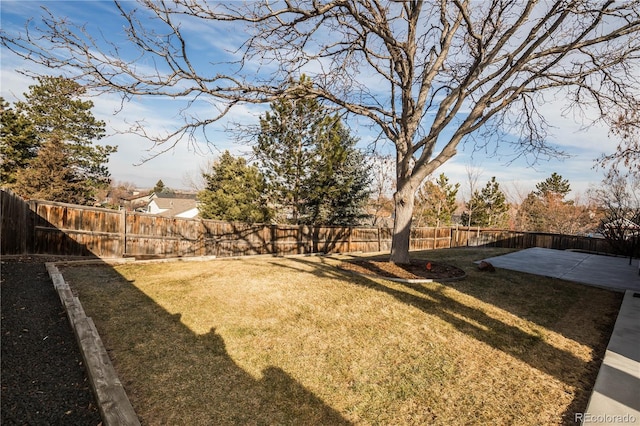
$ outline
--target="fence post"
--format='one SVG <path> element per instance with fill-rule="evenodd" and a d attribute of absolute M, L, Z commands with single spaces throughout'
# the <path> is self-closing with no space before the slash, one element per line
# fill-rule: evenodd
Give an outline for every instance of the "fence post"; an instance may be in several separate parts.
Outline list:
<path fill-rule="evenodd" d="M 126 217 L 127 217 L 126 213 L 126 209 L 123 208 L 121 212 L 120 218 L 121 222 L 120 227 L 121 238 L 122 242 L 121 247 L 121 257 L 124 257 L 127 251 L 126 248 L 127 241 L 126 234 Z"/>
<path fill-rule="evenodd" d="M 270 235 L 271 233 L 271 239 L 272 255 L 277 255 L 277 245 L 276 241 L 277 229 L 276 230 L 277 225 L 273 224 L 270 226 L 271 230 Z"/>
<path fill-rule="evenodd" d="M 36 253 L 36 228 L 37 220 L 36 218 L 38 214 L 37 201 L 33 200 L 28 202 L 28 219 L 26 227 L 28 234 L 26 235 L 29 242 L 28 253 Z"/>
<path fill-rule="evenodd" d="M 378 246 L 378 251 L 382 251 L 381 248 L 381 228 L 379 226 L 376 228 L 377 232 Z"/>
<path fill-rule="evenodd" d="M 29 233 L 30 233 L 29 229 L 30 217 L 31 217 L 29 205 L 25 202 L 22 202 L 22 220 L 18 222 L 22 228 L 18 234 L 22 236 L 22 240 L 20 243 L 20 254 L 27 254 L 29 253 L 27 245 Z M 18 200 L 17 196 L 12 195 L 11 202 Z"/>
<path fill-rule="evenodd" d="M 453 244 L 454 232 L 453 228 L 450 224 L 449 229 L 449 244 L 448 248 L 452 248 Z"/>
<path fill-rule="evenodd" d="M 455 235 L 455 247 L 458 247 L 459 245 L 459 236 L 458 229 L 459 231 L 459 226 L 456 222 Z M 450 247 L 451 249 L 451 246 Z"/>
<path fill-rule="evenodd" d="M 29 235 L 30 233 L 29 228 L 31 215 L 29 205 L 12 193 L 8 193 L 11 195 L 11 199 L 10 203 L 14 205 L 16 204 L 16 201 L 20 201 L 19 205 L 23 208 L 20 209 L 22 218 L 18 218 L 18 222 L 16 225 L 22 228 L 18 231 L 18 235 L 22 236 L 22 241 L 20 241 L 20 254 L 25 254 L 29 253 L 27 245 L 27 242 L 30 241 Z"/>

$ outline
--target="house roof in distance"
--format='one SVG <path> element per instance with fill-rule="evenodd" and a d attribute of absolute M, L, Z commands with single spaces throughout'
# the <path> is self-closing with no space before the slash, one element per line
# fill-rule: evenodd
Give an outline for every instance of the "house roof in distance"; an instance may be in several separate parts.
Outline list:
<path fill-rule="evenodd" d="M 165 210 L 156 214 L 166 217 L 171 217 L 176 216 L 182 213 L 196 208 L 197 206 L 196 194 L 174 193 L 158 193 L 153 195 L 152 200 L 158 208 L 158 209 Z"/>

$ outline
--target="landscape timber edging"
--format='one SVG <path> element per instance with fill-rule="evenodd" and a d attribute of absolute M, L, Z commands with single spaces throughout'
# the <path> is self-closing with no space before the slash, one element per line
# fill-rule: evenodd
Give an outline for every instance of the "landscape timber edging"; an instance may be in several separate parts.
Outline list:
<path fill-rule="evenodd" d="M 141 424 L 130 402 L 113 366 L 93 321 L 86 314 L 79 299 L 74 296 L 69 286 L 54 263 L 48 262 L 46 268 L 61 301 L 77 340 L 80 351 L 82 355 L 87 373 L 104 426 L 111 426 L 122 425 L 129 426 L 137 426 Z"/>
<path fill-rule="evenodd" d="M 396 282 L 410 284 L 433 283 L 433 282 L 438 283 L 452 282 L 464 279 L 468 276 L 465 272 L 464 275 L 455 277 L 443 278 L 422 278 L 414 279 L 398 278 L 383 276 L 384 275 L 366 274 L 349 270 L 345 270 L 345 271 L 357 276 L 372 279 L 381 279 Z"/>

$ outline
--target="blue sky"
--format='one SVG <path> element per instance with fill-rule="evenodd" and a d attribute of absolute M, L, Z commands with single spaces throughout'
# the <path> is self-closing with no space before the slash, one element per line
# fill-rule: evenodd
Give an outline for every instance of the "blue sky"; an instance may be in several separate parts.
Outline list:
<path fill-rule="evenodd" d="M 230 121 L 256 125 L 259 115 L 266 110 L 267 106 L 243 106 L 233 111 L 228 120 L 212 125 L 207 133 L 213 145 L 207 144 L 202 137 L 194 144 L 180 143 L 172 150 L 144 163 L 138 164 L 156 152 L 149 141 L 131 134 L 118 134 L 128 127 L 127 123 L 142 121 L 147 131 L 153 133 L 171 129 L 180 123 L 179 113 L 182 103 L 171 99 L 134 99 L 125 105 L 123 110 L 114 115 L 121 105 L 119 96 L 102 94 L 93 98 L 95 116 L 107 123 L 108 136 L 100 142 L 118 146 L 118 152 L 112 155 L 109 166 L 113 181 L 131 182 L 141 187 L 152 187 L 159 178 L 171 188 L 186 188 L 189 175 L 196 178 L 199 169 L 226 148 L 236 155 L 250 151 L 249 145 L 236 143 L 233 136 L 226 129 Z M 563 117 L 561 102 L 549 101 L 544 107 L 546 118 L 554 127 L 549 142 L 571 155 L 568 159 L 543 161 L 532 166 L 522 159 L 509 163 L 512 153 L 505 144 L 494 154 L 491 144 L 488 153 L 482 150 L 475 152 L 471 143 L 459 147 L 457 156 L 438 170 L 448 176 L 451 182 L 459 182 L 466 194 L 467 182 L 467 168 L 471 165 L 481 172 L 478 183 L 481 187 L 494 175 L 505 191 L 513 198 L 524 195 L 555 171 L 570 181 L 574 195 L 584 193 L 590 185 L 597 185 L 602 178 L 602 172 L 593 169 L 594 160 L 602 154 L 614 152 L 617 141 L 608 136 L 608 129 L 601 127 L 584 128 L 571 117 Z M 89 23 L 88 28 L 115 37 L 122 32 L 118 14 L 110 1 L 1 1 L 0 6 L 2 30 L 8 33 L 22 31 L 27 20 L 31 18 L 37 21 L 42 12 L 41 6 L 45 6 L 58 17 L 66 16 L 74 23 Z M 33 80 L 16 72 L 22 68 L 54 76 L 59 73 L 26 63 L 3 46 L 1 60 L 0 93 L 9 103 L 21 99 Z M 213 61 L 212 56 L 219 60 L 225 46 L 225 37 L 239 37 L 237 33 L 216 31 L 212 28 L 191 28 L 190 37 L 200 37 L 196 44 L 201 46 L 202 60 Z M 371 130 L 352 120 L 350 126 L 354 135 L 360 139 L 363 147 L 373 138 Z M 197 113 L 202 115 L 208 112 L 199 108 Z"/>

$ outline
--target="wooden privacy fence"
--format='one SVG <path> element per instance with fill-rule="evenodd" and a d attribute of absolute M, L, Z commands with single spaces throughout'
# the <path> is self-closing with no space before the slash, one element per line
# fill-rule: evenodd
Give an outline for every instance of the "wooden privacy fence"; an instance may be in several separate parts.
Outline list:
<path fill-rule="evenodd" d="M 232 256 L 254 254 L 272 254 L 279 255 L 312 253 L 365 252 L 388 250 L 391 244 L 391 230 L 382 228 L 318 227 L 282 225 L 255 225 L 209 220 L 174 218 L 37 200 L 25 201 L 10 192 L 2 191 L 2 254 L 39 254 L 92 255 L 104 258 L 130 256 L 138 257 L 219 256 Z M 425 229 L 414 232 L 414 241 L 419 248 L 448 247 L 449 234 L 446 229 Z"/>
<path fill-rule="evenodd" d="M 606 239 L 583 236 L 533 232 L 528 232 L 494 229 L 458 227 L 460 228 L 451 228 L 451 247 L 494 247 L 522 249 L 536 247 L 563 250 L 581 250 L 595 253 L 614 254 L 614 250 Z"/>
<path fill-rule="evenodd" d="M 343 227 L 322 227 L 279 225 L 255 225 L 208 220 L 174 218 L 35 200 L 25 201 L 12 193 L 1 190 L 2 233 L 1 254 L 91 255 L 106 258 L 129 256 L 137 257 L 232 256 L 255 254 L 288 255 L 292 254 L 390 251 L 392 232 L 391 228 Z M 517 248 L 540 247 L 563 249 L 580 249 L 598 252 L 609 252 L 606 240 L 583 237 L 460 227 L 452 228 L 418 228 L 412 230 L 410 249 L 423 250 L 469 246 L 487 246 Z"/>

